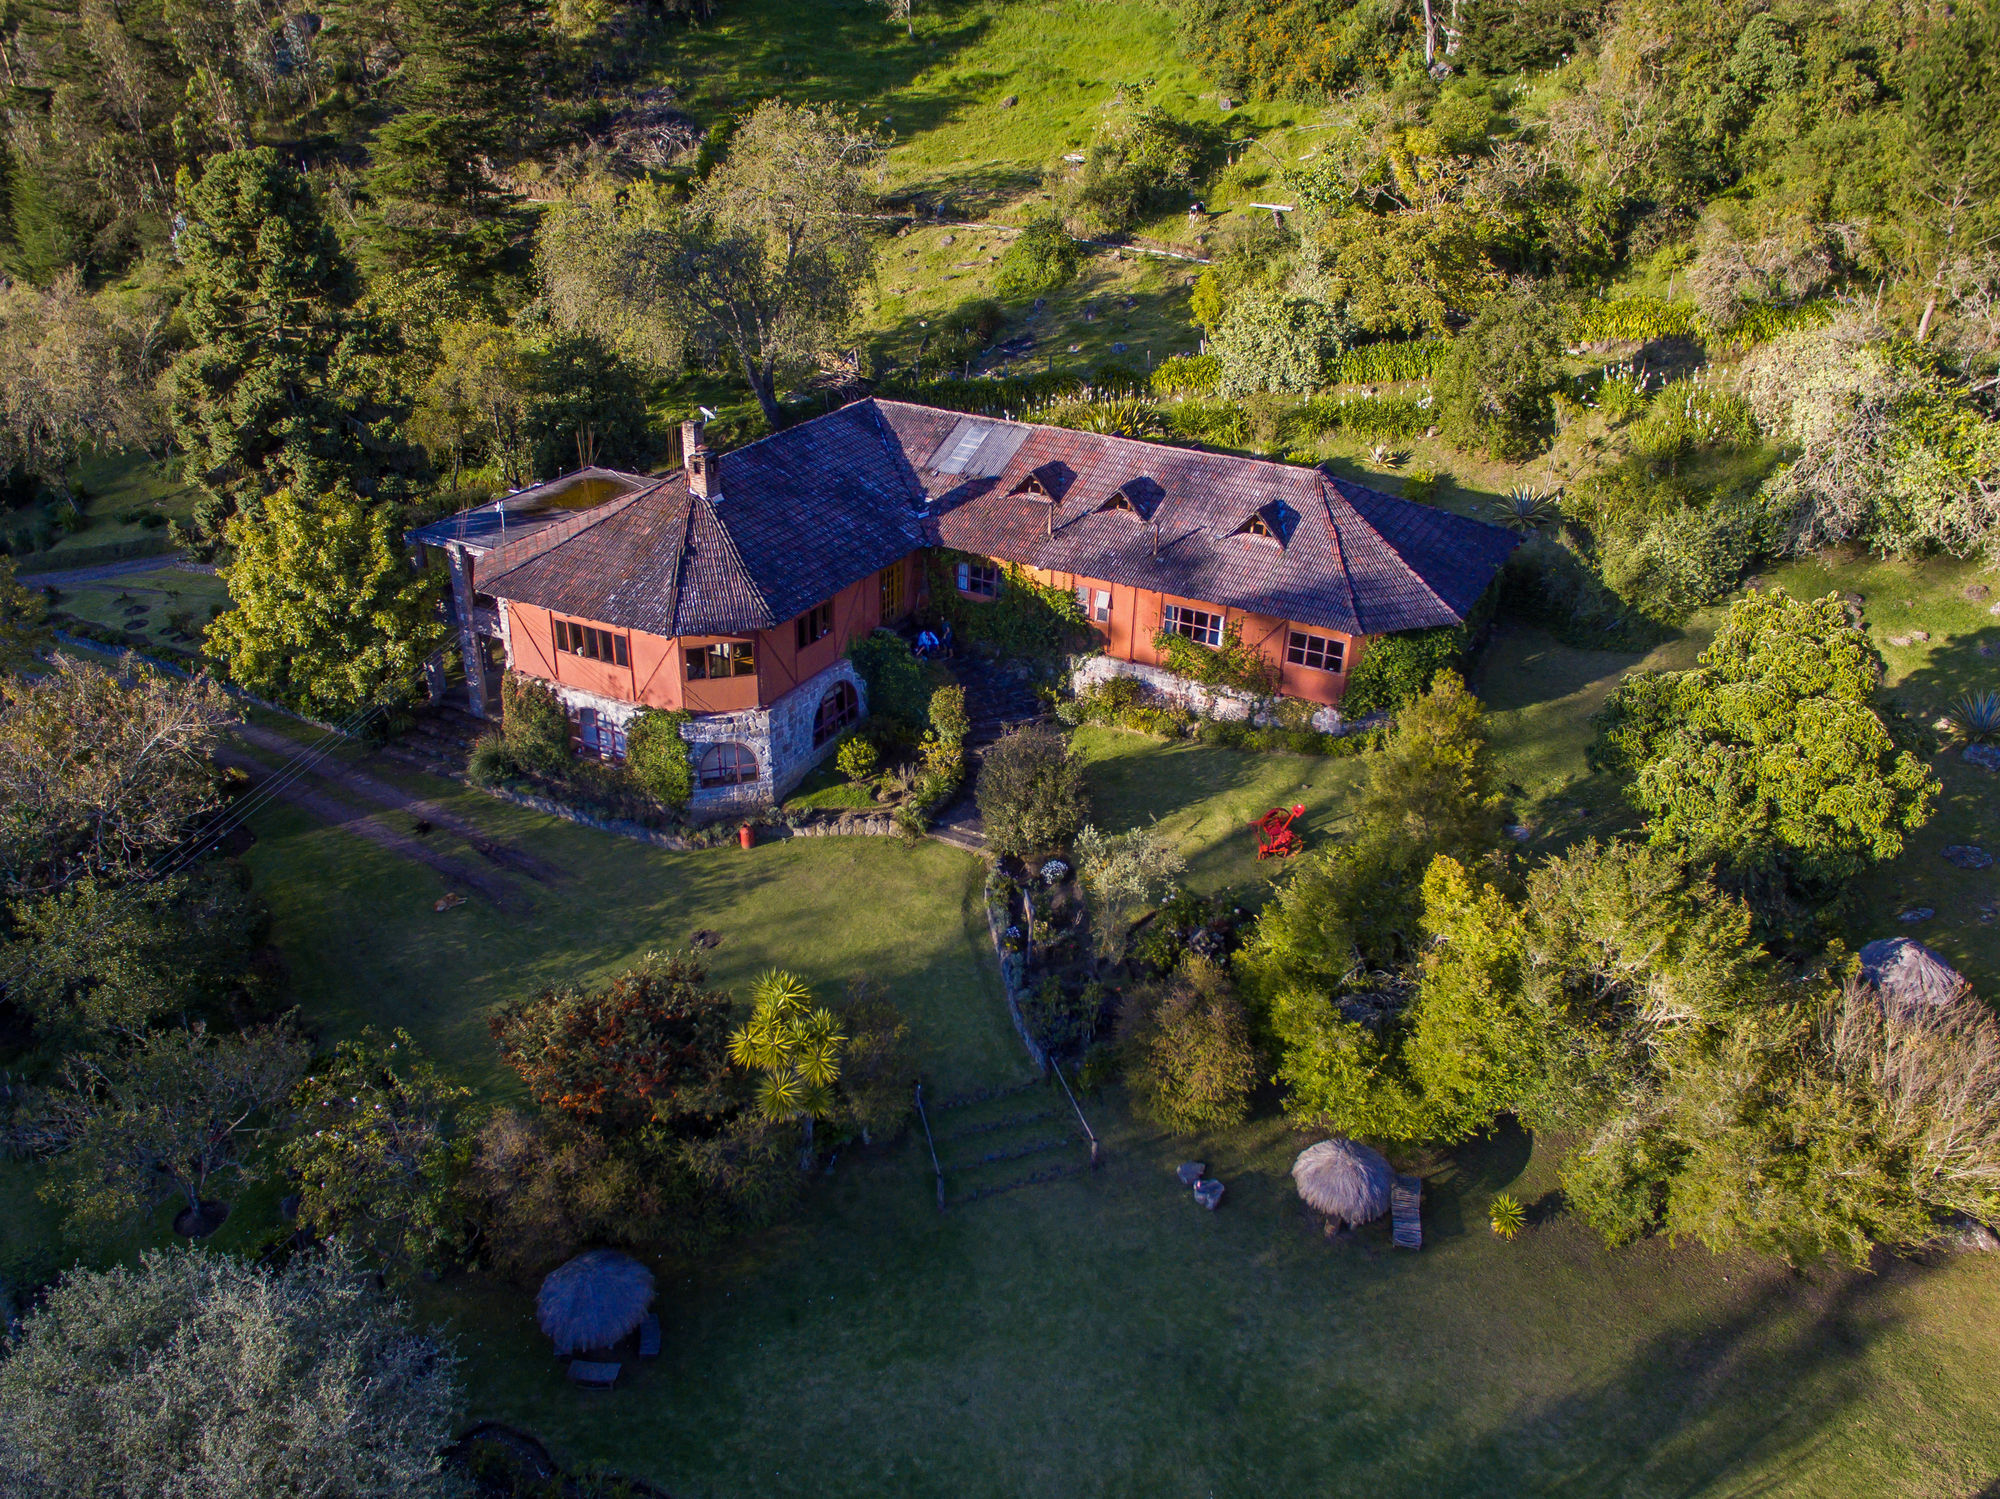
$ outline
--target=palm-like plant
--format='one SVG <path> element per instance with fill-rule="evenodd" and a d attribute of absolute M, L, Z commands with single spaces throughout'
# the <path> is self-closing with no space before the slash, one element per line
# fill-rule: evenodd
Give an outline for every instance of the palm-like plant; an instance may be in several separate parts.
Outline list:
<path fill-rule="evenodd" d="M 840 1074 L 840 1050 L 846 1039 L 831 1011 L 813 1005 L 811 989 L 796 975 L 774 968 L 758 979 L 752 990 L 753 1012 L 749 1020 L 730 1035 L 729 1056 L 738 1065 L 761 1074 L 756 1093 L 757 1110 L 768 1120 L 798 1119 L 804 1132 L 804 1159 L 810 1162 L 813 1120 L 833 1108 L 835 1084 Z"/>
<path fill-rule="evenodd" d="M 1509 1194 L 1497 1194 L 1490 1205 L 1489 1216 L 1490 1227 L 1495 1235 L 1504 1239 L 1512 1239 L 1525 1224 L 1525 1212 L 1521 1203 Z"/>
<path fill-rule="evenodd" d="M 1971 743 L 1982 743 L 2000 737 L 2000 692 L 1988 691 L 1962 693 L 1948 709 L 1945 716 L 1946 725 L 1953 737 Z"/>
<path fill-rule="evenodd" d="M 1493 502 L 1489 509 L 1502 524 L 1524 533 L 1533 531 L 1553 517 L 1556 507 L 1555 497 L 1542 489 L 1526 485 L 1517 485 L 1504 497 Z"/>

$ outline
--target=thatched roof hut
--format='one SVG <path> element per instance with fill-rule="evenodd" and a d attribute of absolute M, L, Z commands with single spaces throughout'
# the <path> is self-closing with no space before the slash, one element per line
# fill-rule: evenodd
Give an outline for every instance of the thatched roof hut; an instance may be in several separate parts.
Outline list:
<path fill-rule="evenodd" d="M 1307 1148 L 1296 1160 L 1292 1171 L 1300 1196 L 1315 1210 L 1351 1225 L 1372 1221 L 1389 1211 L 1393 1170 L 1384 1156 L 1374 1149 L 1340 1135 Z"/>
<path fill-rule="evenodd" d="M 640 1325 L 654 1296 L 654 1275 L 647 1267 L 620 1251 L 604 1249 L 585 1252 L 547 1275 L 537 1296 L 537 1318 L 542 1330 L 553 1338 L 558 1356 L 611 1347 Z"/>
<path fill-rule="evenodd" d="M 1885 1008 L 1907 1012 L 1920 1008 L 1935 1008 L 1950 1004 L 1970 989 L 1967 980 L 1945 962 L 1939 954 L 1911 938 L 1883 938 L 1865 945 L 1859 954 L 1863 979 L 1881 995 Z"/>

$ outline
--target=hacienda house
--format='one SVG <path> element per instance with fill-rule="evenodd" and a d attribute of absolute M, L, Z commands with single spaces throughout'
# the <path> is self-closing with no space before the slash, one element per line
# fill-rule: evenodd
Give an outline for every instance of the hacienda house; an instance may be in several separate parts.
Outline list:
<path fill-rule="evenodd" d="M 645 708 L 687 710 L 699 812 L 784 796 L 866 710 L 865 688 L 845 654 L 850 642 L 909 614 L 926 586 L 925 553 L 947 548 L 954 560 L 943 576 L 970 605 L 998 596 L 1012 567 L 1076 595 L 1112 669 L 1160 680 L 1156 635 L 1167 630 L 1216 647 L 1230 625 L 1274 666 L 1281 694 L 1332 708 L 1371 636 L 1465 621 L 1516 543 L 1508 531 L 1341 481 L 1319 470 L 869 398 L 723 455 L 707 448 L 699 423 L 684 428 L 685 468 L 662 479 L 589 469 L 419 529 L 410 539 L 445 556 L 473 711 L 486 714 L 502 667 L 550 682 L 569 712 L 577 752 L 622 760 L 627 722 Z"/>

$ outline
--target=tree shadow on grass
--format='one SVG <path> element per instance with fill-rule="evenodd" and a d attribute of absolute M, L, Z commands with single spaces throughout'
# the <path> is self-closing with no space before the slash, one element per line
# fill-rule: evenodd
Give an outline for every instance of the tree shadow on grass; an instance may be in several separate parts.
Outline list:
<path fill-rule="evenodd" d="M 1855 1353 L 1894 1327 L 1886 1282 L 1917 1270 L 1899 1265 L 1875 1276 L 1841 1270 L 1819 1285 L 1773 1276 L 1723 1318 L 1670 1328 L 1643 1343 L 1618 1371 L 1591 1388 L 1554 1398 L 1524 1400 L 1485 1434 L 1458 1446 L 1448 1459 L 1423 1475 L 1422 1490 L 1434 1494 L 1534 1493 L 1548 1495 L 1760 1493 L 1794 1485 L 1811 1472 L 1813 1456 L 1831 1439 L 1834 1422 L 1869 1395 L 1869 1375 Z"/>
<path fill-rule="evenodd" d="M 1927 720 L 1949 708 L 1961 695 L 2000 689 L 2000 625 L 1980 629 L 1968 635 L 1952 637 L 1948 645 L 1932 651 L 1923 665 L 1897 683 L 1888 695 Z"/>

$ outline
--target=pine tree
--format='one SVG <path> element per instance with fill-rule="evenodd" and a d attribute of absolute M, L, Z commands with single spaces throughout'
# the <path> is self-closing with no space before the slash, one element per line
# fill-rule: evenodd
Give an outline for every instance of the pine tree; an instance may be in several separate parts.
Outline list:
<path fill-rule="evenodd" d="M 370 223 L 371 251 L 391 270 L 446 266 L 463 292 L 484 290 L 520 245 L 524 225 L 509 196 L 490 179 L 488 165 L 520 154 L 523 118 L 531 112 L 530 72 L 534 35 L 524 0 L 427 0 L 398 10 L 399 29 L 406 56 L 392 92 L 401 110 L 375 133 L 366 185 L 375 206 Z"/>
<path fill-rule="evenodd" d="M 397 428 L 408 411 L 390 362 L 394 339 L 359 306 L 360 284 L 355 268 L 322 215 L 307 180 L 266 148 L 213 157 L 198 182 L 183 173 L 181 194 L 186 223 L 177 244 L 188 284 L 182 306 L 192 344 L 173 369 L 169 419 L 207 496 L 195 515 L 205 539 L 214 540 L 227 516 L 243 502 L 287 485 L 317 495 L 345 485 L 364 499 L 394 495 L 412 465 Z"/>

